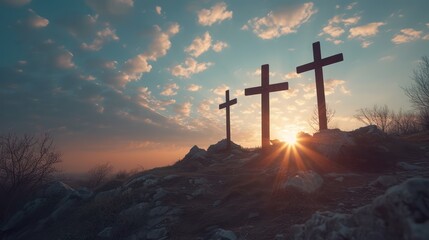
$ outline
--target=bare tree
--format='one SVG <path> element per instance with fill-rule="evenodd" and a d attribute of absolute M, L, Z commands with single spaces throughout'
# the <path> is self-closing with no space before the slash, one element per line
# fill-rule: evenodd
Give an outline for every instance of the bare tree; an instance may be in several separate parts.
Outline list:
<path fill-rule="evenodd" d="M 412 78 L 413 82 L 410 87 L 404 88 L 405 94 L 409 97 L 411 102 L 416 109 L 420 112 L 422 124 L 429 130 L 429 59 L 427 56 L 423 56 L 418 67 L 413 72 Z"/>
<path fill-rule="evenodd" d="M 88 187 L 95 188 L 99 186 L 106 181 L 113 171 L 113 165 L 112 167 L 110 163 L 103 163 L 105 164 L 100 164 L 92 168 L 88 171 L 88 175 L 87 182 Z"/>
<path fill-rule="evenodd" d="M 421 130 L 420 117 L 419 115 L 415 113 L 410 111 L 408 112 L 403 112 L 401 108 L 397 113 L 392 112 L 392 122 L 391 126 L 389 130 L 389 133 L 399 135 L 403 135 L 415 133 L 420 131 Z"/>
<path fill-rule="evenodd" d="M 392 123 L 392 111 L 385 105 L 382 107 L 377 106 L 379 105 L 374 105 L 372 109 L 368 108 L 362 108 L 357 110 L 357 114 L 354 115 L 355 118 L 363 123 L 367 125 L 375 125 L 382 131 L 387 133 Z"/>
<path fill-rule="evenodd" d="M 0 211 L 3 217 L 7 214 L 10 209 L 17 205 L 19 201 L 42 184 L 49 180 L 53 173 L 56 171 L 55 164 L 60 162 L 60 154 L 56 151 L 51 138 L 46 134 L 40 137 L 36 137 L 31 135 L 25 135 L 21 137 L 11 134 L 0 136 L 0 189 L 1 203 L 4 211 Z"/>
<path fill-rule="evenodd" d="M 311 117 L 308 122 L 309 126 L 315 131 L 319 131 L 319 123 L 318 112 L 318 108 L 316 104 L 315 107 L 314 106 L 313 111 Z M 334 117 L 336 112 L 331 108 L 328 105 L 326 111 L 328 127 L 329 128 L 333 127 L 329 125 Z"/>

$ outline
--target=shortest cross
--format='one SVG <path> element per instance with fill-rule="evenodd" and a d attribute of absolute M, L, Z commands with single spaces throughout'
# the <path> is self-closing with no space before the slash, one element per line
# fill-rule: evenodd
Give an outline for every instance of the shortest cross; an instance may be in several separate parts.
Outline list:
<path fill-rule="evenodd" d="M 225 103 L 223 103 L 219 105 L 219 109 L 227 108 L 226 109 L 226 126 L 227 144 L 227 150 L 229 150 L 231 146 L 231 142 L 230 123 L 230 106 L 238 103 L 236 98 L 231 100 L 229 98 L 229 90 L 227 90 L 225 91 L 226 99 Z"/>

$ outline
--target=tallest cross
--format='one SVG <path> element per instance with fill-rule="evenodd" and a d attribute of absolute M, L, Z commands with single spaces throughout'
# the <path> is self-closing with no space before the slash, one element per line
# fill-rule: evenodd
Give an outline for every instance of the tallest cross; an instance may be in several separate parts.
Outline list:
<path fill-rule="evenodd" d="M 327 128 L 326 104 L 325 97 L 324 86 L 323 71 L 322 67 L 342 61 L 343 61 L 343 53 L 338 54 L 322 59 L 321 56 L 320 42 L 316 42 L 312 44 L 313 50 L 313 55 L 314 61 L 310 63 L 299 66 L 295 69 L 298 74 L 306 71 L 315 70 L 315 76 L 317 96 L 318 109 L 319 125 L 319 130 L 326 130 Z"/>

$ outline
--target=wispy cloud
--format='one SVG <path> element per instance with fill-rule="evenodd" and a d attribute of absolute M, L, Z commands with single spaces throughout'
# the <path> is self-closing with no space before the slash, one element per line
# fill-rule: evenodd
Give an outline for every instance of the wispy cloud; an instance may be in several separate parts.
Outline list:
<path fill-rule="evenodd" d="M 218 41 L 212 46 L 213 51 L 217 52 L 221 52 L 223 49 L 228 47 L 228 44 L 226 42 Z"/>
<path fill-rule="evenodd" d="M 298 28 L 309 20 L 311 16 L 317 12 L 312 1 L 295 7 L 290 7 L 279 10 L 274 11 L 270 11 L 265 17 L 259 18 L 254 18 L 248 21 L 246 25 L 241 28 L 244 30 L 251 29 L 257 36 L 263 39 L 268 39 L 277 38 L 281 36 L 296 32 Z"/>
<path fill-rule="evenodd" d="M 159 15 L 163 14 L 162 13 L 162 8 L 160 6 L 156 6 L 155 9 L 156 13 Z"/>
<path fill-rule="evenodd" d="M 349 30 L 349 34 L 348 38 L 351 39 L 355 38 L 359 39 L 363 48 L 366 48 L 372 44 L 373 43 L 367 39 L 370 37 L 372 37 L 376 35 L 379 31 L 379 27 L 380 27 L 386 24 L 382 22 L 373 22 L 368 24 L 352 28 Z"/>
<path fill-rule="evenodd" d="M 420 39 L 421 37 L 422 31 L 418 31 L 412 28 L 408 28 L 400 30 L 400 33 L 396 34 L 391 40 L 393 43 L 397 44 L 401 44 L 414 41 Z"/>
<path fill-rule="evenodd" d="M 330 19 L 329 19 L 328 23 L 324 28 L 323 26 L 322 32 L 318 35 L 320 36 L 327 35 L 326 41 L 330 41 L 335 44 L 339 44 L 343 42 L 342 40 L 338 39 L 338 38 L 344 34 L 346 28 L 357 23 L 360 19 L 360 16 L 356 16 L 347 18 L 344 17 L 344 15 L 337 15 Z"/>
<path fill-rule="evenodd" d="M 210 62 L 204 62 L 198 63 L 195 59 L 191 58 L 187 58 L 183 64 L 181 64 L 177 65 L 170 69 L 171 74 L 174 76 L 178 77 L 189 78 L 194 74 L 204 71 L 213 64 Z"/>
<path fill-rule="evenodd" d="M 23 24 L 27 27 L 35 29 L 47 27 L 49 23 L 49 20 L 39 15 L 33 10 L 32 9 L 28 9 L 28 16 L 24 21 L 20 20 L 19 19 L 18 24 Z"/>
<path fill-rule="evenodd" d="M 301 75 L 297 73 L 294 71 L 292 72 L 290 72 L 284 75 L 284 79 L 286 80 L 290 79 L 301 78 Z"/>
<path fill-rule="evenodd" d="M 188 102 L 184 102 L 186 103 L 179 104 L 175 104 L 174 107 L 174 111 L 178 114 L 182 115 L 183 116 L 190 116 L 192 105 L 192 103 Z"/>
<path fill-rule="evenodd" d="M 194 92 L 199 91 L 202 87 L 202 86 L 194 84 L 190 84 L 187 88 L 188 91 Z"/>
<path fill-rule="evenodd" d="M 210 49 L 211 45 L 212 39 L 209 33 L 210 32 L 206 32 L 200 37 L 196 37 L 189 46 L 185 48 L 185 52 L 189 53 L 190 55 L 194 57 L 198 57 L 199 56 L 205 52 Z"/>
<path fill-rule="evenodd" d="M 219 86 L 213 89 L 212 88 L 212 92 L 216 94 L 217 95 L 223 96 L 226 93 L 224 92 L 230 88 L 227 85 L 223 84 Z"/>
<path fill-rule="evenodd" d="M 227 11 L 227 6 L 224 2 L 220 2 L 213 6 L 209 9 L 203 9 L 199 11 L 198 12 L 198 23 L 201 25 L 206 26 L 210 26 L 215 23 L 219 23 L 223 21 L 228 19 L 232 19 L 233 13 L 232 11 Z"/>
<path fill-rule="evenodd" d="M 127 60 L 123 67 L 123 73 L 127 76 L 123 77 L 125 82 L 122 82 L 121 86 L 124 86 L 127 82 L 131 81 L 135 81 L 141 77 L 143 73 L 150 72 L 152 67 L 147 61 L 156 61 L 160 57 L 166 55 L 171 46 L 170 38 L 179 32 L 180 26 L 176 23 L 172 23 L 164 32 L 160 27 L 156 25 L 154 27 L 155 31 L 154 38 L 151 45 L 150 44 L 149 50 L 144 53 L 140 54 L 133 58 Z"/>
<path fill-rule="evenodd" d="M 350 33 L 348 37 L 350 39 L 360 37 L 368 37 L 373 36 L 377 34 L 379 30 L 378 28 L 381 26 L 385 25 L 385 23 L 381 22 L 373 22 L 368 24 L 356 27 L 350 29 Z"/>
<path fill-rule="evenodd" d="M 104 43 L 111 40 L 117 41 L 120 39 L 119 38 L 116 34 L 116 30 L 108 25 L 102 30 L 97 32 L 95 38 L 92 43 L 88 44 L 86 43 L 82 43 L 81 46 L 82 49 L 93 51 L 99 51 L 102 47 Z"/>
<path fill-rule="evenodd" d="M 173 96 L 177 94 L 177 89 L 178 91 L 179 87 L 176 83 L 170 83 L 165 85 L 163 91 L 159 94 L 166 96 Z"/>

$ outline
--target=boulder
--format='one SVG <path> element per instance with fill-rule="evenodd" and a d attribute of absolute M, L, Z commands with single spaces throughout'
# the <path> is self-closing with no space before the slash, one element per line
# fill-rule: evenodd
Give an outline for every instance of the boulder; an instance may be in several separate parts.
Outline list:
<path fill-rule="evenodd" d="M 210 240 L 236 240 L 237 238 L 237 237 L 233 231 L 227 230 L 220 228 L 216 228 L 218 229 L 214 229 L 210 235 L 211 236 L 207 239 Z"/>
<path fill-rule="evenodd" d="M 103 238 L 112 238 L 113 234 L 112 233 L 112 227 L 107 227 L 105 228 L 100 232 L 97 234 L 98 237 Z"/>
<path fill-rule="evenodd" d="M 214 144 L 209 146 L 208 150 L 207 151 L 208 154 L 213 154 L 222 153 L 226 151 L 227 145 L 227 141 L 228 140 L 224 139 Z M 231 149 L 229 150 L 240 150 L 241 148 L 241 146 L 236 144 L 235 143 L 231 141 Z"/>
<path fill-rule="evenodd" d="M 295 225 L 292 229 L 294 233 L 292 239 L 302 240 L 313 239 L 326 239 L 330 240 L 339 239 L 353 239 L 357 240 L 372 239 L 390 239 L 394 240 L 407 239 L 413 239 L 418 240 L 429 239 L 429 179 L 419 178 L 413 178 L 406 181 L 399 185 L 394 186 L 388 189 L 385 194 L 378 197 L 370 204 L 356 209 L 350 214 L 345 214 L 330 212 L 316 212 L 311 218 L 301 225 Z"/>
<path fill-rule="evenodd" d="M 402 169 L 403 170 L 408 171 L 419 170 L 423 169 L 422 167 L 414 165 L 404 162 L 399 162 L 395 165 L 398 167 Z"/>
<path fill-rule="evenodd" d="M 55 182 L 51 182 L 42 192 L 43 196 L 47 198 L 62 198 L 68 195 L 72 194 L 76 192 L 73 188 L 64 183 L 60 181 L 53 181 Z"/>
<path fill-rule="evenodd" d="M 380 176 L 370 184 L 370 186 L 386 188 L 390 187 L 399 183 L 398 179 L 394 176 L 388 175 L 383 175 L 385 176 Z"/>
<path fill-rule="evenodd" d="M 146 186 L 153 185 L 154 178 L 156 178 L 153 175 L 149 174 L 143 174 L 145 175 L 138 176 L 134 178 L 133 178 L 126 183 L 124 184 L 124 188 L 133 188 L 133 187 L 145 185 Z M 146 181 L 149 180 L 149 181 L 147 184 Z"/>
<path fill-rule="evenodd" d="M 349 132 L 344 132 L 338 129 L 334 129 L 330 130 L 323 130 L 314 134 L 312 140 L 315 145 L 314 148 L 321 154 L 329 159 L 333 159 L 337 157 L 340 151 L 343 146 L 351 145 L 355 145 L 354 141 Z"/>
<path fill-rule="evenodd" d="M 28 221 L 36 217 L 39 213 L 42 208 L 46 205 L 47 199 L 45 198 L 37 198 L 25 204 L 23 208 L 14 214 L 1 228 L 2 231 L 7 231 L 12 229 L 21 227 L 27 223 L 27 221 Z"/>
<path fill-rule="evenodd" d="M 302 193 L 309 194 L 313 193 L 320 189 L 324 182 L 322 177 L 314 171 L 310 170 L 311 171 L 305 171 L 299 172 L 294 176 L 287 179 L 284 183 L 282 187 L 286 190 L 292 189 L 297 190 Z"/>
<path fill-rule="evenodd" d="M 196 145 L 195 144 L 185 156 L 182 161 L 193 161 L 204 160 L 207 158 L 207 154 L 206 150 L 200 148 Z"/>
<path fill-rule="evenodd" d="M 146 236 L 147 239 L 155 239 L 159 240 L 163 239 L 167 239 L 167 236 L 168 232 L 167 228 L 163 227 L 161 228 L 153 229 L 148 232 Z"/>

